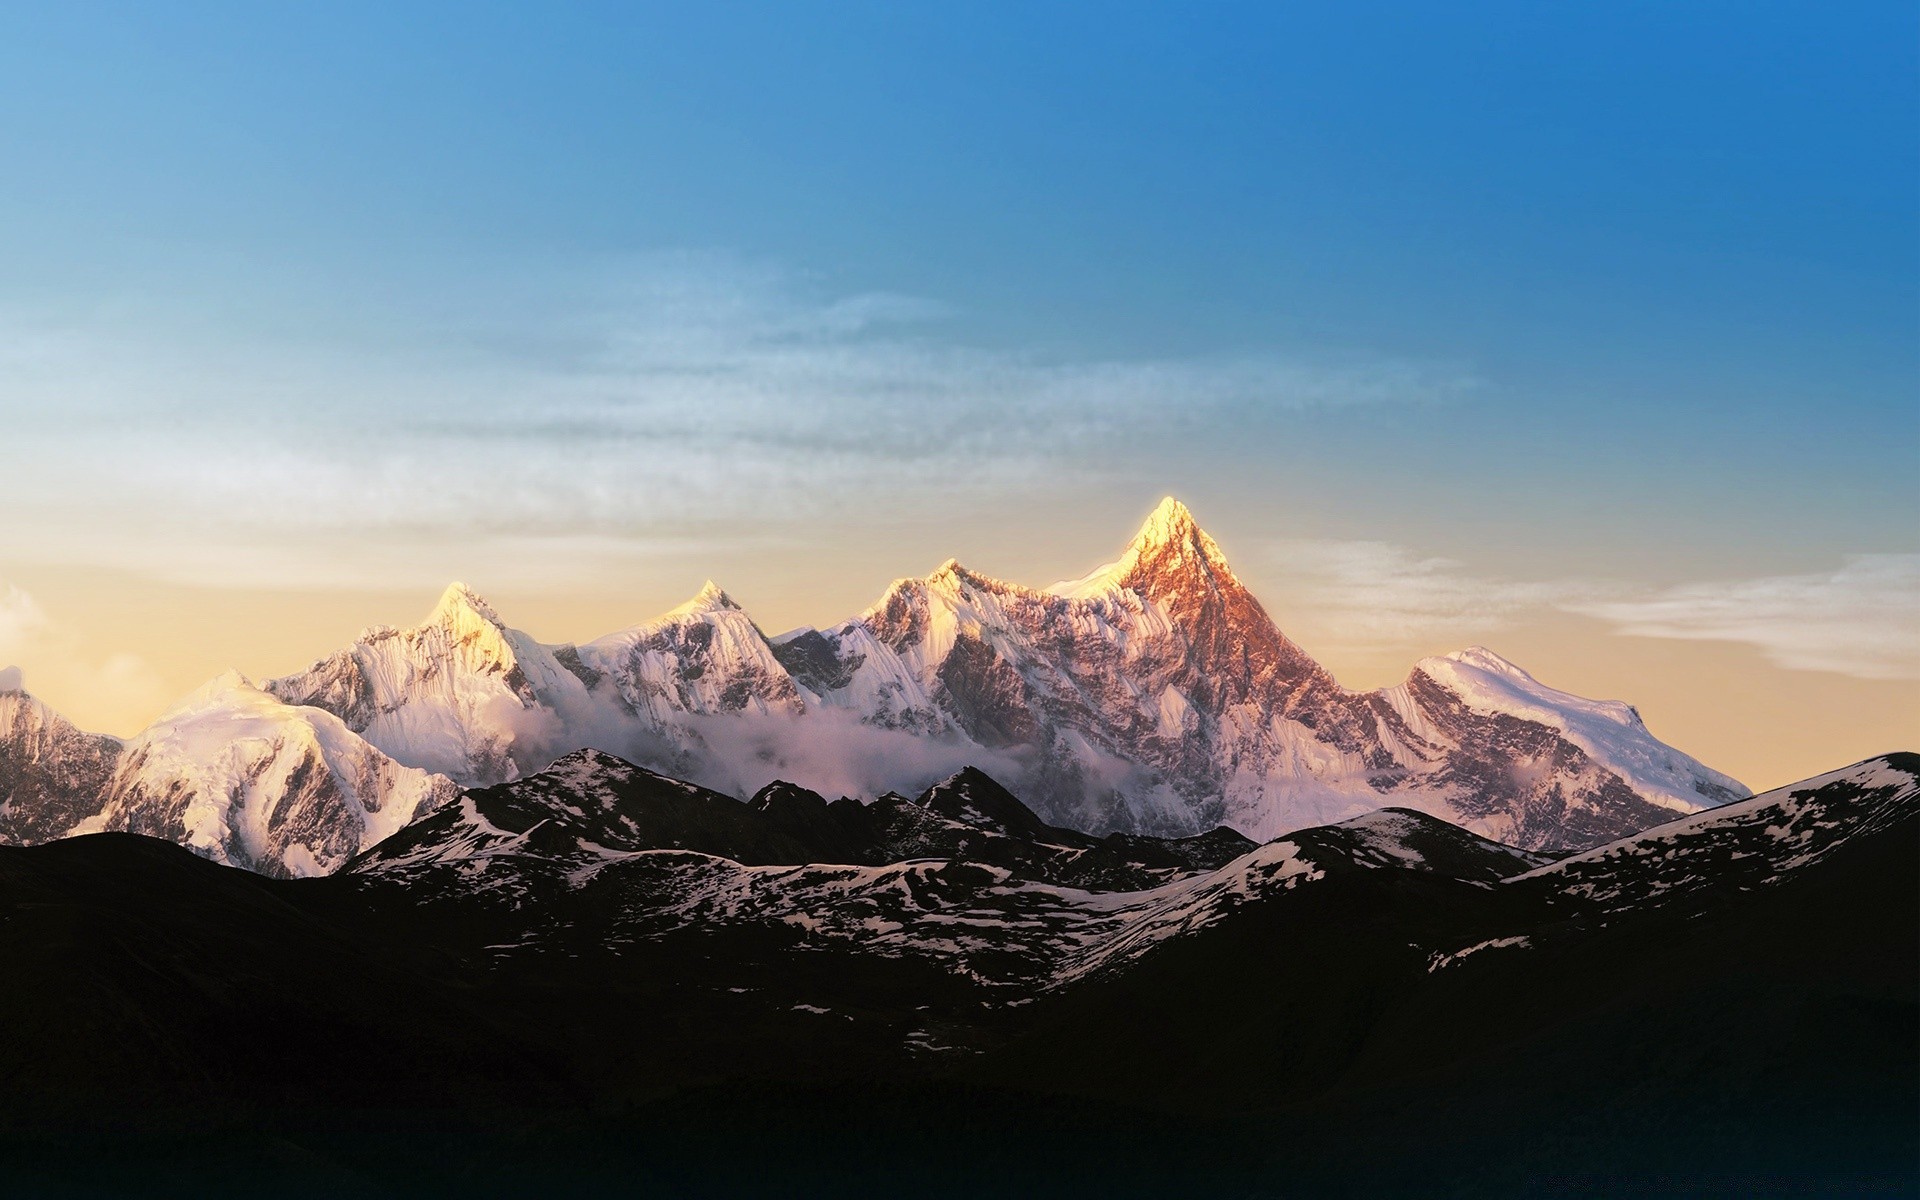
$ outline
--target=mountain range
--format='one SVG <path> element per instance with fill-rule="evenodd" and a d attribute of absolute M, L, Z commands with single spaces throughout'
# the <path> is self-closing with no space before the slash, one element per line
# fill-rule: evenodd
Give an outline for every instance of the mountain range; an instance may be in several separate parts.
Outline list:
<path fill-rule="evenodd" d="M 843 1195 L 1494 1194 L 1904 1194 L 1917 1183 L 1920 1034 L 1920 755 L 1891 755 L 1558 857 L 1495 842 L 1421 811 L 1392 807 L 1256 844 L 1229 830 L 1181 839 L 1058 828 L 977 769 L 908 796 L 836 801 L 783 781 L 745 802 L 588 749 L 523 778 L 465 791 L 322 879 L 283 880 L 226 868 L 159 840 L 113 832 L 0 851 L 0 952 L 11 986 L 0 990 L 0 1181 L 19 1191 L 366 1195 Z"/>
<path fill-rule="evenodd" d="M 277 875 L 324 875 L 464 789 L 519 780 L 584 746 L 745 798 L 776 777 L 829 793 L 914 792 L 967 764 L 987 768 L 1052 824 L 1084 833 L 1192 837 L 1224 825 L 1256 840 L 1393 806 L 1428 812 L 1510 845 L 1551 852 L 1583 849 L 1749 793 L 1742 785 L 1655 739 L 1632 706 L 1560 693 L 1483 647 L 1419 661 L 1399 686 L 1351 692 L 1282 633 L 1182 504 L 1164 500 L 1115 563 L 1042 590 L 992 579 L 949 561 L 925 578 L 900 579 L 857 618 L 771 637 L 711 582 L 689 602 L 655 619 L 585 644 L 547 645 L 509 626 L 472 590 L 454 584 L 419 627 L 373 629 L 299 673 L 255 685 L 234 671 L 197 690 L 127 743 L 82 732 L 20 690 L 0 691 L 0 839 L 21 844 L 103 829 L 147 832 L 223 862 Z"/>

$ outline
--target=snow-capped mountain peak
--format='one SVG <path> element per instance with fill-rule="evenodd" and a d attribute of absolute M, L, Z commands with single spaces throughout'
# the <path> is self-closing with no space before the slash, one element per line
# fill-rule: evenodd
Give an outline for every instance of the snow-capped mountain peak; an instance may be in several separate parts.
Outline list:
<path fill-rule="evenodd" d="M 395 762 L 330 714 L 318 708 L 289 705 L 231 669 L 186 695 L 124 748 L 102 811 L 76 827 L 80 832 L 119 829 L 165 837 L 214 860 L 275 874 L 302 876 L 329 873 L 354 854 L 398 830 L 423 811 L 451 798 L 456 786 L 445 777 Z"/>
<path fill-rule="evenodd" d="M 1189 509 L 1175 497 L 1167 496 L 1161 501 L 1143 523 L 1129 547 L 1129 554 L 1142 555 L 1165 549 L 1191 550 L 1207 561 L 1224 566 L 1225 558 L 1217 544 L 1198 524 Z"/>
<path fill-rule="evenodd" d="M 229 696 L 241 697 L 243 702 L 251 702 L 252 698 L 261 694 L 249 678 L 237 668 L 230 667 L 201 686 L 188 693 L 158 719 L 162 721 L 168 720 L 177 714 Z"/>
<path fill-rule="evenodd" d="M 1419 691 L 1422 677 L 1439 685 L 1475 714 L 1508 717 L 1552 728 L 1596 762 L 1603 763 L 1646 800 L 1680 812 L 1739 799 L 1749 794 L 1742 784 L 1653 739 L 1636 708 L 1621 701 L 1588 699 L 1547 686 L 1519 667 L 1482 646 L 1418 661 L 1408 682 L 1386 693 L 1405 711 L 1408 691 Z"/>
<path fill-rule="evenodd" d="M 712 580 L 707 580 L 695 595 L 685 602 L 662 615 L 662 620 L 717 611 L 743 611 L 740 605 Z"/>
<path fill-rule="evenodd" d="M 447 587 L 424 624 L 465 631 L 477 625 L 488 626 L 496 630 L 504 628 L 504 624 L 493 608 L 469 586 L 460 582 L 454 582 Z"/>
<path fill-rule="evenodd" d="M 1631 730 L 1645 730 L 1638 710 L 1622 701 L 1586 699 L 1545 685 L 1524 669 L 1483 646 L 1475 646 L 1418 661 L 1413 668 L 1448 686 L 1478 711 L 1501 712 L 1538 720 L 1548 711 L 1562 715 L 1570 708 L 1578 709 L 1582 717 Z"/>
<path fill-rule="evenodd" d="M 489 603 L 465 584 L 457 582 L 449 586 L 423 625 L 398 633 L 402 641 L 432 653 L 449 653 L 465 670 L 485 674 L 513 675 L 519 666 L 521 643 L 531 644 L 531 640 L 510 630 Z"/>
<path fill-rule="evenodd" d="M 1177 500 L 1168 496 L 1147 519 L 1115 567 L 1120 583 L 1148 595 L 1176 580 L 1182 582 L 1203 580 L 1212 585 L 1237 584 L 1221 548 L 1195 521 L 1189 510 Z"/>
<path fill-rule="evenodd" d="M 1482 671 L 1509 677 L 1529 683 L 1538 683 L 1531 674 L 1516 664 L 1484 646 L 1475 645 L 1437 657 Z"/>
<path fill-rule="evenodd" d="M 552 758 L 544 739 L 561 724 L 555 710 L 584 711 L 585 687 L 557 658 L 555 652 L 524 633 L 507 628 L 491 607 L 464 584 L 448 588 L 425 623 L 410 629 L 377 628 L 367 631 L 353 646 L 320 660 L 301 673 L 268 682 L 265 689 L 288 704 L 321 707 L 401 761 L 469 783 L 494 783 L 546 765 Z"/>
<path fill-rule="evenodd" d="M 60 837 L 100 808 L 123 745 L 117 738 L 81 731 L 47 704 L 24 690 L 22 670 L 12 666 L 0 672 L 0 842 L 27 844 Z"/>
<path fill-rule="evenodd" d="M 711 715 L 742 712 L 797 711 L 801 704 L 801 693 L 775 655 L 774 648 L 746 611 L 716 584 L 709 580 L 693 598 L 659 617 L 577 648 L 578 660 L 592 686 L 610 687 L 627 713 L 643 716 L 657 728 L 688 714 Z"/>
<path fill-rule="evenodd" d="M 1219 545 L 1199 526 L 1185 504 L 1169 495 L 1149 515 L 1118 560 L 1103 565 L 1079 579 L 1060 582 L 1045 589 L 1046 593 L 1067 598 L 1086 598 L 1117 589 L 1130 589 L 1147 596 L 1189 580 L 1213 587 L 1227 581 L 1238 584 Z"/>
<path fill-rule="evenodd" d="M 660 617 L 582 645 L 546 645 L 510 626 L 466 585 L 451 585 L 420 627 L 371 629 L 349 647 L 257 690 L 236 674 L 218 686 L 324 710 L 393 760 L 476 788 L 520 778 L 585 745 L 711 786 L 748 796 L 777 775 L 825 793 L 917 792 L 966 761 L 989 764 L 1046 823 L 1080 831 L 1190 835 L 1224 823 L 1257 840 L 1393 805 L 1428 811 L 1529 849 L 1579 849 L 1658 823 L 1671 813 L 1743 797 L 1746 789 L 1654 739 L 1631 706 L 1561 693 L 1481 646 L 1421 662 L 1398 688 L 1352 693 L 1280 630 L 1184 505 L 1169 497 L 1154 510 L 1115 562 L 1078 581 L 1043 591 L 986 576 L 949 559 L 925 577 L 898 579 L 860 616 L 772 639 L 715 583 Z"/>

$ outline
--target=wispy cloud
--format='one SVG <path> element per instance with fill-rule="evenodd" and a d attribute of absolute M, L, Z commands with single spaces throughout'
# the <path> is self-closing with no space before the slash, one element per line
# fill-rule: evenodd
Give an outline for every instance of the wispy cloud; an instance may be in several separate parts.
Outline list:
<path fill-rule="evenodd" d="M 1920 679 L 1920 554 L 1855 555 L 1833 572 L 1682 584 L 1659 588 L 1601 579 L 1517 580 L 1478 575 L 1457 560 L 1428 556 L 1385 542 L 1296 540 L 1277 543 L 1271 552 L 1284 580 L 1287 617 L 1315 650 L 1351 653 L 1466 642 L 1520 621 L 1557 611 L 1595 618 L 1625 636 L 1747 643 L 1783 668 L 1837 673 L 1864 679 Z"/>
<path fill-rule="evenodd" d="M 1570 610 L 1616 624 L 1619 633 L 1632 636 L 1741 642 L 1757 647 L 1775 664 L 1788 669 L 1835 672 L 1865 679 L 1920 679 L 1920 554 L 1871 554 L 1850 557 L 1833 572 L 1678 585 L 1647 596 L 1570 605 Z"/>
<path fill-rule="evenodd" d="M 562 537 L 643 542 L 732 523 L 797 524 L 847 506 L 914 516 L 968 497 L 1064 487 L 1122 469 L 1126 449 L 1290 410 L 1442 400 L 1474 386 L 1468 374 L 1449 366 L 1398 362 L 1312 363 L 1265 357 L 1061 361 L 959 341 L 938 303 L 881 293 L 834 294 L 805 279 L 724 259 L 684 257 L 642 260 L 569 296 L 419 336 L 404 355 L 377 346 L 172 344 L 114 326 L 0 330 L 0 404 L 10 427 L 0 469 L 37 497 L 41 523 L 8 532 L 13 552 L 97 553 L 117 565 L 152 560 L 157 531 L 174 561 L 215 556 L 224 571 L 271 584 L 275 549 L 346 532 L 394 543 L 445 537 Z"/>
<path fill-rule="evenodd" d="M 0 660 L 8 660 L 21 650 L 44 639 L 50 624 L 40 606 L 30 594 L 13 584 L 0 584 Z"/>
<path fill-rule="evenodd" d="M 1388 542 L 1298 539 L 1275 542 L 1270 553 L 1284 580 L 1289 619 L 1299 619 L 1315 648 L 1333 653 L 1387 650 L 1451 640 L 1463 641 L 1503 627 L 1525 614 L 1592 597 L 1611 589 L 1593 581 L 1524 581 L 1476 575 L 1457 559 L 1425 555 Z"/>
<path fill-rule="evenodd" d="M 74 628 L 51 619 L 37 600 L 18 586 L 0 580 L 0 675 L 4 675 L 3 688 L 38 687 L 50 680 L 48 691 L 66 696 L 84 696 L 89 703 L 123 710 L 148 711 L 160 704 L 166 690 L 148 663 L 137 655 L 122 653 L 98 655 Z"/>

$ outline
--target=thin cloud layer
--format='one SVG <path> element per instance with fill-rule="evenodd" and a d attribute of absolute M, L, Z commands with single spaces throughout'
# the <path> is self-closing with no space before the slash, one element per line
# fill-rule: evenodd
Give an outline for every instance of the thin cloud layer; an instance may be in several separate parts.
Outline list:
<path fill-rule="evenodd" d="M 1616 624 L 1618 633 L 1631 636 L 1741 642 L 1758 647 L 1772 663 L 1788 669 L 1833 672 L 1870 680 L 1920 680 L 1920 554 L 1874 554 L 1849 557 L 1841 568 L 1830 573 L 1783 576 L 1737 581 L 1684 584 L 1646 597 L 1572 605 L 1569 610 Z"/>
<path fill-rule="evenodd" d="M 16 585 L 0 584 L 0 664 L 8 661 L 43 638 L 49 626 L 45 613 L 31 595 Z"/>
<path fill-rule="evenodd" d="M 1295 539 L 1275 543 L 1270 554 L 1280 571 L 1288 605 L 1288 623 L 1298 620 L 1311 648 L 1334 652 L 1363 652 L 1456 641 L 1462 643 L 1505 626 L 1517 618 L 1606 590 L 1604 585 L 1581 581 L 1535 582 L 1475 576 L 1459 560 L 1425 555 L 1387 542 Z"/>
<path fill-rule="evenodd" d="M 1521 581 L 1477 576 L 1456 560 L 1428 556 L 1385 542 L 1296 540 L 1277 543 L 1271 553 L 1282 573 L 1288 625 L 1297 625 L 1312 648 L 1350 653 L 1469 641 L 1531 616 L 1560 611 L 1604 621 L 1622 636 L 1737 642 L 1753 645 L 1780 668 L 1836 673 L 1869 680 L 1920 680 L 1920 554 L 1854 555 L 1832 572 L 1726 581 L 1696 582 L 1655 589 L 1601 580 Z"/>
<path fill-rule="evenodd" d="M 0 451 L 0 470 L 39 499 L 40 523 L 9 531 L 0 553 L 93 554 L 110 564 L 170 571 L 152 547 L 157 536 L 182 559 L 216 557 L 221 581 L 275 584 L 275 552 L 349 531 L 396 545 L 453 537 L 647 539 L 743 525 L 794 525 L 848 506 L 915 516 L 973 496 L 1048 493 L 1119 471 L 1126 450 L 1309 408 L 1435 401 L 1465 392 L 1474 380 L 1455 369 L 1397 362 L 1315 364 L 1260 357 L 1179 360 L 1057 361 L 955 341 L 937 303 L 884 294 L 829 295 L 804 280 L 723 260 L 680 257 L 641 261 L 616 278 L 514 312 L 496 310 L 407 341 L 409 352 L 341 345 L 179 344 L 117 326 L 0 330 L 1 406 L 12 434 Z M 372 553 L 360 569 L 404 556 Z"/>
<path fill-rule="evenodd" d="M 103 657 L 91 651 L 85 639 L 75 630 L 51 619 L 31 593 L 0 580 L 0 691 L 30 686 L 50 697 L 82 697 L 106 707 L 145 712 L 156 708 L 165 698 L 165 689 L 148 663 L 136 654 L 114 653 Z"/>

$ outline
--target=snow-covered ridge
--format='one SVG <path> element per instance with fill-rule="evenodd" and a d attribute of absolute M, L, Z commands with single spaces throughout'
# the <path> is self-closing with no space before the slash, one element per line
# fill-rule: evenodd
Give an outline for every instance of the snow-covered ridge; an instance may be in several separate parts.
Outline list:
<path fill-rule="evenodd" d="M 228 671 L 186 697 L 124 747 L 104 806 L 72 831 L 128 830 L 167 838 L 213 860 L 269 873 L 299 876 L 325 874 L 457 793 L 452 780 L 394 762 L 324 710 L 291 706 L 257 688 L 236 671 Z"/>
<path fill-rule="evenodd" d="M 1750 826 L 1760 817 L 1780 818 L 1766 826 L 1784 838 L 1794 834 L 1796 820 L 1815 814 L 1821 805 L 1810 802 L 1836 784 L 1857 793 L 1865 793 L 1884 799 L 1898 811 L 1920 806 L 1920 770 L 1900 765 L 1894 756 L 1880 756 L 1739 801 L 1688 816 L 1584 852 L 1571 855 L 1530 873 L 1534 875 L 1577 869 L 1582 865 L 1621 856 L 1663 853 L 1661 847 L 1680 839 L 1718 830 Z"/>
<path fill-rule="evenodd" d="M 61 837 L 98 809 L 108 789 L 123 747 L 118 738 L 82 731 L 25 690 L 23 675 L 18 667 L 0 671 L 0 843 L 29 844 Z"/>
<path fill-rule="evenodd" d="M 569 910 L 617 914 L 612 927 L 594 931 L 603 947 L 667 938 L 689 929 L 789 926 L 803 931 L 813 951 L 838 946 L 870 956 L 922 960 L 969 977 L 1006 1002 L 1025 1003 L 1034 993 L 1131 967 L 1162 949 L 1338 876 L 1346 887 L 1399 889 L 1406 874 L 1487 890 L 1535 859 L 1421 814 L 1396 809 L 1180 865 L 1071 882 L 1077 857 L 1120 850 L 1142 867 L 1165 858 L 1173 846 L 1141 838 L 1115 845 L 1046 828 L 985 774 L 965 771 L 915 799 L 828 802 L 784 785 L 746 807 L 595 752 L 581 752 L 528 779 L 473 792 L 353 863 L 356 876 L 440 903 L 476 905 L 519 918 L 509 952 L 532 955 L 566 934 L 548 915 Z M 769 841 L 768 832 L 779 828 L 851 829 L 861 817 L 887 814 L 939 823 L 947 813 L 961 835 L 936 848 L 896 842 L 897 825 L 867 824 L 867 844 L 841 843 L 852 859 L 822 858 L 815 847 Z M 1437 962 L 1460 948 L 1444 940 L 1413 948 Z M 1213 839 L 1216 851 L 1236 844 L 1230 837 Z M 729 839 L 745 853 L 721 852 Z"/>
<path fill-rule="evenodd" d="M 1597 762 L 1604 763 L 1642 797 L 1658 805 L 1683 812 L 1724 803 L 1750 793 L 1737 780 L 1709 768 L 1653 738 L 1636 709 L 1620 701 L 1587 699 L 1543 685 L 1525 670 L 1482 646 L 1474 646 L 1454 653 L 1420 660 L 1412 670 L 1443 686 L 1475 712 L 1505 715 L 1551 727 Z M 1399 713 L 1411 720 L 1417 719 L 1417 707 L 1404 683 L 1384 692 Z"/>
<path fill-rule="evenodd" d="M 718 715 L 742 713 L 798 712 L 803 695 L 776 656 L 773 646 L 739 605 L 710 580 L 694 597 L 659 617 L 583 645 L 575 651 L 584 678 L 611 690 L 620 705 L 653 726 L 667 725 L 678 715 Z"/>
<path fill-rule="evenodd" d="M 1200 528 L 1185 505 L 1173 497 L 1165 497 L 1149 516 L 1120 558 L 1097 568 L 1080 578 L 1056 583 L 1044 589 L 1047 594 L 1070 598 L 1087 598 L 1123 588 L 1147 560 L 1163 556 L 1170 557 L 1176 566 L 1192 562 L 1231 576 L 1226 557 L 1216 542 Z"/>
<path fill-rule="evenodd" d="M 322 709 L 392 762 L 475 787 L 521 778 L 584 745 L 744 797 L 778 777 L 826 794 L 912 793 L 968 764 L 986 767 L 1051 824 L 1085 831 L 1191 835 L 1224 823 L 1258 840 L 1396 805 L 1431 813 L 1527 849 L 1582 849 L 1657 823 L 1670 814 L 1745 796 L 1745 788 L 1656 740 L 1629 706 L 1560 693 L 1483 648 L 1423 661 L 1398 688 L 1351 693 L 1281 632 L 1182 503 L 1169 498 L 1152 513 L 1115 562 L 1074 583 L 1042 590 L 992 578 L 950 560 L 924 578 L 899 579 L 866 611 L 837 625 L 768 637 L 741 606 L 712 582 L 670 612 L 582 645 L 548 645 L 514 628 L 466 585 L 450 586 L 418 627 L 370 629 L 352 645 L 259 689 L 289 707 Z"/>
<path fill-rule="evenodd" d="M 1477 839 L 1433 819 L 1406 813 L 1374 814 L 1356 823 L 1164 868 L 1101 876 L 1085 885 L 1064 882 L 1080 857 L 1117 848 L 1045 827 L 983 772 L 964 771 L 914 799 L 886 798 L 833 815 L 816 795 L 811 820 L 845 829 L 848 817 L 885 813 L 958 831 L 942 850 L 898 846 L 884 824 L 868 827 L 872 842 L 853 860 L 771 858 L 766 853 L 809 853 L 803 845 L 778 846 L 763 836 L 807 808 L 793 793 L 745 807 L 597 752 L 572 754 L 537 776 L 470 793 L 354 863 L 355 875 L 447 902 L 479 904 L 508 913 L 543 914 L 603 894 L 620 913 L 615 940 L 661 939 L 686 929 L 775 923 L 805 929 L 810 941 L 856 945 L 862 954 L 921 959 L 963 972 L 990 988 L 1055 987 L 1136 962 L 1165 944 L 1230 920 L 1240 910 L 1326 878 L 1329 871 L 1429 871 L 1435 869 L 1413 846 L 1436 837 L 1470 845 Z M 1117 851 L 1145 856 L 1136 865 L 1164 859 L 1174 847 L 1138 838 Z M 513 942 L 516 953 L 537 952 L 546 934 L 531 929 Z M 756 857 L 715 852 L 730 837 Z M 1237 844 L 1230 836 L 1210 839 L 1217 851 Z M 1484 852 L 1511 862 L 1503 847 Z"/>
<path fill-rule="evenodd" d="M 1715 889 L 1759 887 L 1823 860 L 1853 839 L 1920 816 L 1920 755 L 1900 754 L 1872 759 L 1737 802 L 1688 816 L 1519 875 L 1516 880 L 1539 880 L 1613 908 L 1642 903 L 1655 896 L 1672 903 Z"/>

